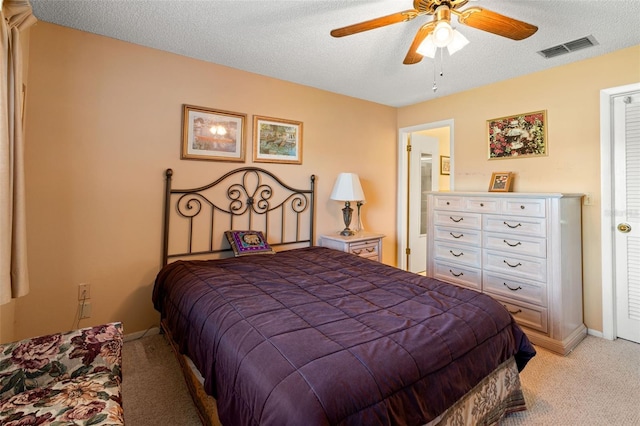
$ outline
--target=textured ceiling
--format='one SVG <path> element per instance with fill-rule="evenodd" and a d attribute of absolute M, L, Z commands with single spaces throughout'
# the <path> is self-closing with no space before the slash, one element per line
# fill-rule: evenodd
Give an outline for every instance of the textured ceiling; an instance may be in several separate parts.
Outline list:
<path fill-rule="evenodd" d="M 470 44 L 451 57 L 445 52 L 443 60 L 436 63 L 438 74 L 442 66 L 444 77 L 437 76 L 438 91 L 433 92 L 434 60 L 426 58 L 416 65 L 403 65 L 403 60 L 417 30 L 433 17 L 420 16 L 413 20 L 341 38 L 333 38 L 329 34 L 332 29 L 413 8 L 412 0 L 290 0 L 286 1 L 204 0 L 31 0 L 35 16 L 40 20 L 251 72 L 391 106 L 404 106 L 618 50 L 640 44 L 640 0 L 478 0 L 463 7 L 478 6 L 539 26 L 538 32 L 523 41 L 515 41 L 461 25 L 452 16 L 452 24 L 470 40 Z M 599 45 L 550 59 L 543 58 L 538 51 L 593 34 Z"/>

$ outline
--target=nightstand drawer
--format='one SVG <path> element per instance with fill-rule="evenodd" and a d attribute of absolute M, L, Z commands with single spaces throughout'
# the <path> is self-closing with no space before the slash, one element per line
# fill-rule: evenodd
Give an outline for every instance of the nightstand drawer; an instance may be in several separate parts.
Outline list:
<path fill-rule="evenodd" d="M 378 257 L 378 246 L 379 240 L 370 240 L 354 243 L 349 244 L 348 252 L 363 257 Z"/>
<path fill-rule="evenodd" d="M 345 236 L 338 234 L 320 236 L 320 244 L 321 246 L 349 253 L 365 258 L 381 262 L 382 260 L 382 239 L 385 235 L 366 232 L 362 232 L 351 236 Z"/>

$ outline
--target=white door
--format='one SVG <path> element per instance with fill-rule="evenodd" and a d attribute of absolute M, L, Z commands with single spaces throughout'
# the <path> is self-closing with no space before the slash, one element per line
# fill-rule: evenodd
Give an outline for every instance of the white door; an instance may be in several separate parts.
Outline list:
<path fill-rule="evenodd" d="M 615 303 L 617 336 L 626 339 L 640 343 L 640 91 L 614 97 L 613 102 L 614 212 L 614 256 L 615 290 L 616 296 Z"/>
<path fill-rule="evenodd" d="M 409 158 L 409 173 L 408 210 L 409 214 L 408 227 L 408 239 L 410 253 L 408 257 L 408 271 L 416 273 L 425 273 L 426 269 L 427 246 L 427 216 L 426 195 L 427 191 L 437 190 L 439 186 L 439 139 L 417 133 L 412 133 L 410 139 L 411 148 Z"/>

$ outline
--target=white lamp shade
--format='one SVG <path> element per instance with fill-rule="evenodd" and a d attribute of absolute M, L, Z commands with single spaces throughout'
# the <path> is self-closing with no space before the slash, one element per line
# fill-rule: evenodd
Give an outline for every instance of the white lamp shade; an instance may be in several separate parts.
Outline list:
<path fill-rule="evenodd" d="M 435 58 L 435 55 L 438 48 L 435 44 L 433 40 L 433 35 L 429 34 L 422 42 L 416 50 L 417 53 L 423 56 L 431 58 Z"/>
<path fill-rule="evenodd" d="M 442 21 L 437 23 L 432 33 L 434 37 L 433 40 L 436 46 L 440 47 L 444 47 L 448 45 L 452 41 L 453 37 L 453 30 L 450 24 L 446 21 Z"/>
<path fill-rule="evenodd" d="M 343 201 L 361 201 L 365 199 L 358 175 L 354 173 L 340 173 L 337 178 L 330 197 L 332 200 Z"/>
<path fill-rule="evenodd" d="M 450 55 L 452 55 L 461 49 L 468 44 L 469 44 L 469 40 L 457 30 L 454 30 L 453 34 L 453 38 L 451 42 L 447 45 L 447 49 Z"/>

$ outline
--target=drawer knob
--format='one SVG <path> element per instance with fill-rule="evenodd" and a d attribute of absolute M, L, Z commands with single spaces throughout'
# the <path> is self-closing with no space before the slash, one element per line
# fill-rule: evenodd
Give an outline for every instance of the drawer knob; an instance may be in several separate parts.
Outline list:
<path fill-rule="evenodd" d="M 480 206 L 483 207 L 484 207 L 484 203 L 480 203 Z"/>
<path fill-rule="evenodd" d="M 454 238 L 458 239 L 464 236 L 464 234 L 462 234 L 456 235 L 451 232 L 450 231 L 450 235 Z"/>
<path fill-rule="evenodd" d="M 526 206 L 522 205 L 519 207 L 524 210 L 526 208 L 524 207 Z"/>
<path fill-rule="evenodd" d="M 510 267 L 515 268 L 519 266 L 523 266 L 522 265 L 519 261 L 518 263 L 514 265 L 510 264 L 507 260 L 504 260 L 502 261 Z"/>
<path fill-rule="evenodd" d="M 463 255 L 465 253 L 461 252 L 458 254 L 454 253 L 452 250 L 449 250 L 452 255 L 456 257 L 459 257 Z"/>
<path fill-rule="evenodd" d="M 457 220 L 450 216 L 450 219 L 456 223 L 458 223 L 462 221 L 463 221 L 463 219 L 465 218 L 461 217 L 458 219 Z"/>
<path fill-rule="evenodd" d="M 508 284 L 503 282 L 503 285 L 507 287 L 508 289 L 512 291 L 516 291 L 522 289 L 522 287 L 518 286 L 517 288 L 513 288 L 508 285 Z"/>
<path fill-rule="evenodd" d="M 503 223 L 510 228 L 514 229 L 519 227 L 522 226 L 521 223 L 519 223 L 516 225 L 512 225 L 508 223 L 505 220 Z"/>
<path fill-rule="evenodd" d="M 455 277 L 459 277 L 465 274 L 462 273 L 464 272 L 456 273 L 458 274 L 454 273 L 450 268 L 449 272 Z"/>
<path fill-rule="evenodd" d="M 514 244 L 509 243 L 507 240 L 503 240 L 504 243 L 511 247 L 515 247 L 522 244 L 520 243 L 522 242 L 518 242 Z"/>
<path fill-rule="evenodd" d="M 450 201 L 449 203 L 447 200 L 446 205 L 450 205 Z"/>

